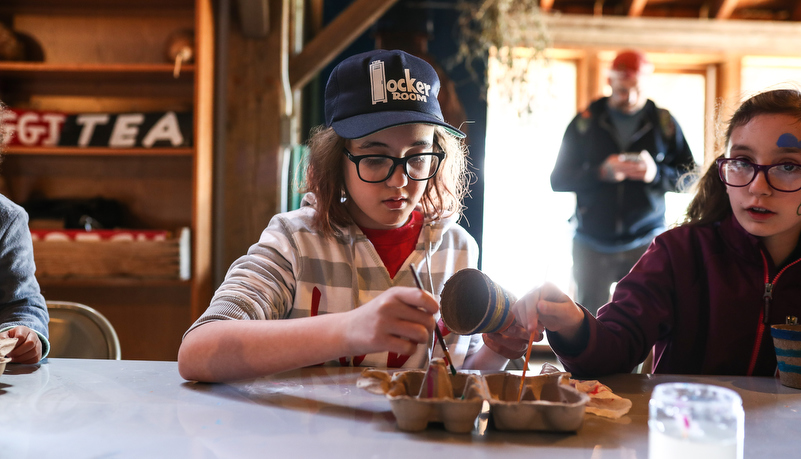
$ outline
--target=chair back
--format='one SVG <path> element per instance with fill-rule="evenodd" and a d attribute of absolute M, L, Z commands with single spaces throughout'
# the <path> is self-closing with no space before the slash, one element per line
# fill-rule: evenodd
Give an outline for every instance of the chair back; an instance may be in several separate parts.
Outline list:
<path fill-rule="evenodd" d="M 121 354 L 119 339 L 113 326 L 100 312 L 88 306 L 79 303 L 58 301 L 47 301 L 48 312 L 50 316 L 49 329 L 51 347 L 48 357 L 61 358 L 79 358 L 120 360 Z"/>

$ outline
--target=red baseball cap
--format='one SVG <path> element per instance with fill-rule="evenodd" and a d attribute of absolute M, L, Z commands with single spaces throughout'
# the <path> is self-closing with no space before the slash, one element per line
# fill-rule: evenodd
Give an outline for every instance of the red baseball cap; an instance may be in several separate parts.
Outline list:
<path fill-rule="evenodd" d="M 639 73 L 645 71 L 653 71 L 653 65 L 644 53 L 637 50 L 627 49 L 619 52 L 613 61 L 611 69 L 614 71 L 619 71 L 629 73 Z"/>

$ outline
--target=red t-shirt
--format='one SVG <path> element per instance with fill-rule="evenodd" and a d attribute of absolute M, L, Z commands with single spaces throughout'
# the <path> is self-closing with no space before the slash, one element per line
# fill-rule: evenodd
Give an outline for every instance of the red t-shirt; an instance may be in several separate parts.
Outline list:
<path fill-rule="evenodd" d="M 423 226 L 423 217 L 421 213 L 413 210 L 410 220 L 404 225 L 400 227 L 386 230 L 380 229 L 369 229 L 360 227 L 361 230 L 372 243 L 389 273 L 390 277 L 394 278 L 398 271 L 409 256 L 414 250 L 421 230 Z"/>

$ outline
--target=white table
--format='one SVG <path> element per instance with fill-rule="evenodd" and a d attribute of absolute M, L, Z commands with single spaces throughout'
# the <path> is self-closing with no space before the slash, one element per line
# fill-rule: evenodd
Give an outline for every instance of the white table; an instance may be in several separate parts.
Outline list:
<path fill-rule="evenodd" d="M 349 368 L 311 368 L 233 384 L 201 384 L 186 382 L 178 375 L 176 362 L 51 359 L 36 366 L 9 365 L 0 379 L 0 458 L 228 458 L 266 457 L 301 459 L 316 457 L 346 458 L 528 458 L 647 459 L 647 405 L 652 388 L 660 382 L 690 381 L 716 384 L 734 389 L 743 396 L 746 415 L 745 457 L 799 458 L 798 436 L 801 431 L 801 390 L 786 388 L 773 378 L 618 375 L 601 379 L 618 394 L 633 400 L 631 413 L 617 421 L 586 415 L 583 427 L 576 434 L 516 433 L 488 430 L 483 434 L 450 434 L 437 424 L 422 433 L 406 433 L 398 430 L 387 399 L 359 389 L 354 385 L 360 370 Z"/>

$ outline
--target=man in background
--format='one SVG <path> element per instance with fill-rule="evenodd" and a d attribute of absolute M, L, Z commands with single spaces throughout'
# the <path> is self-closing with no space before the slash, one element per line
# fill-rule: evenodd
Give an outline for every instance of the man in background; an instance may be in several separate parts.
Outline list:
<path fill-rule="evenodd" d="M 576 290 L 575 300 L 594 314 L 608 301 L 611 285 L 627 274 L 657 234 L 665 230 L 665 192 L 677 190 L 680 176 L 694 168 L 694 162 L 690 149 L 679 125 L 667 110 L 658 107 L 645 95 L 645 86 L 655 67 L 641 51 L 624 49 L 615 58 L 609 73 L 608 82 L 612 90 L 611 96 L 597 99 L 571 121 L 564 135 L 557 161 L 551 176 L 552 190 L 575 192 L 577 204 L 573 220 L 575 231 L 573 242 L 573 274 Z"/>

